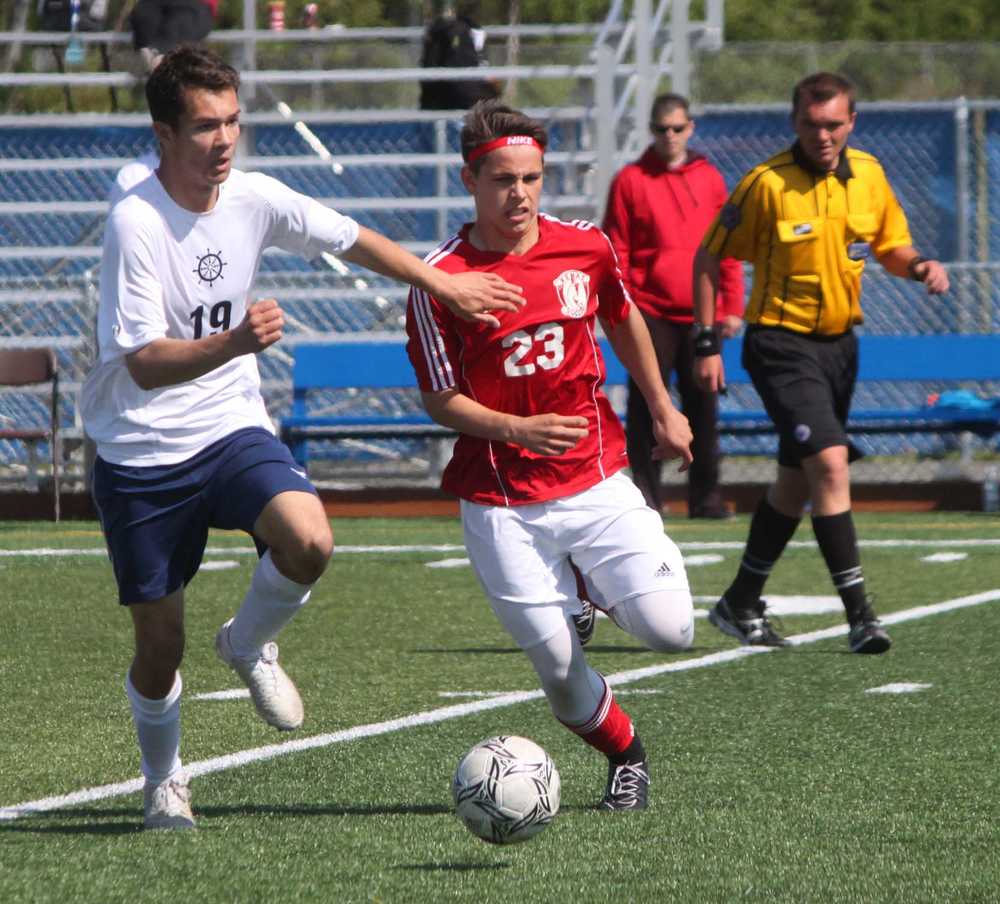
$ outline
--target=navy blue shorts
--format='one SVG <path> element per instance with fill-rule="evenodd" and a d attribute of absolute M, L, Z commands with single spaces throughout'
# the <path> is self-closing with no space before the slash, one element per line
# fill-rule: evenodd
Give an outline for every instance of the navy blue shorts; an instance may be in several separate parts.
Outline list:
<path fill-rule="evenodd" d="M 188 584 L 200 567 L 210 527 L 251 532 L 258 517 L 272 497 L 286 491 L 317 492 L 285 445 L 263 428 L 249 428 L 238 431 L 210 445 L 192 457 L 175 465 L 139 467 L 110 464 L 98 457 L 94 466 L 93 495 L 108 547 L 122 604 L 157 600 Z"/>

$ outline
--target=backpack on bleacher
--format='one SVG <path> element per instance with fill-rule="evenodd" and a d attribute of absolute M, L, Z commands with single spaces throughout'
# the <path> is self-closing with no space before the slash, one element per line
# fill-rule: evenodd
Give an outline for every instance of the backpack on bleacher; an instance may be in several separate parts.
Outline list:
<path fill-rule="evenodd" d="M 43 31 L 71 31 L 73 0 L 39 0 L 38 5 L 39 28 Z M 78 12 L 77 31 L 93 32 L 105 30 L 105 24 L 108 11 L 108 0 L 77 0 Z"/>
<path fill-rule="evenodd" d="M 478 67 L 486 60 L 477 45 L 485 40 L 485 35 L 476 23 L 464 16 L 442 16 L 430 24 L 425 33 L 421 62 L 423 68 L 451 67 L 456 68 Z M 420 108 L 426 110 L 467 109 L 480 99 L 490 99 L 498 96 L 498 90 L 492 83 L 484 79 L 444 81 L 421 80 L 420 85 Z"/>

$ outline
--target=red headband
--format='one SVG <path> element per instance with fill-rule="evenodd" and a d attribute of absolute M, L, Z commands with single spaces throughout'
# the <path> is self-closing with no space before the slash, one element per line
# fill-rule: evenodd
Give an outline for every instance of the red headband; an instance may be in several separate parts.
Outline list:
<path fill-rule="evenodd" d="M 478 146 L 469 152 L 467 161 L 470 165 L 486 154 L 501 147 L 516 146 L 533 146 L 544 154 L 544 147 L 530 135 L 510 135 L 495 139 Z"/>

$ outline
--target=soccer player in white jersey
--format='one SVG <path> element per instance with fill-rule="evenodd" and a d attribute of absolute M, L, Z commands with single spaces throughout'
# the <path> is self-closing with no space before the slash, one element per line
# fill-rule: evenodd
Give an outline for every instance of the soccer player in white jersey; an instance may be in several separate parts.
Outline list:
<path fill-rule="evenodd" d="M 408 350 L 429 415 L 460 434 L 442 486 L 459 497 L 465 540 L 475 572 L 498 619 L 531 660 L 556 719 L 608 757 L 608 778 L 601 809 L 638 811 L 647 805 L 649 774 L 646 754 L 630 718 L 618 705 L 605 679 L 587 664 L 572 618 L 580 610 L 573 564 L 582 572 L 588 595 L 620 627 L 655 651 L 687 650 L 693 637 L 693 607 L 684 565 L 678 549 L 664 534 L 662 522 L 622 470 L 628 465 L 623 430 L 601 388 L 605 373 L 596 331 L 597 319 L 643 394 L 652 413 L 658 455 L 682 458 L 681 470 L 689 465 L 691 434 L 686 418 L 674 408 L 662 381 L 644 320 L 624 289 L 612 246 L 600 230 L 586 221 L 565 222 L 539 213 L 547 132 L 541 123 L 494 101 L 478 102 L 467 115 L 461 137 L 463 182 L 475 201 L 476 218 L 427 258 L 436 267 L 449 273 L 484 272 L 519 281 L 527 302 L 520 311 L 499 313 L 499 327 L 460 322 L 431 290 L 411 290 L 407 314 Z"/>
<path fill-rule="evenodd" d="M 93 490 L 122 602 L 127 605 L 134 625 L 135 655 L 124 681 L 137 731 L 145 780 L 145 825 L 150 828 L 192 828 L 190 791 L 179 753 L 184 588 L 199 568 L 209 527 L 248 530 L 263 551 L 240 609 L 217 633 L 216 650 L 248 686 L 259 715 L 280 730 L 295 729 L 304 720 L 300 694 L 278 663 L 275 636 L 309 598 L 311 588 L 326 568 L 333 546 L 330 524 L 313 486 L 275 435 L 261 396 L 255 355 L 281 339 L 284 315 L 277 300 L 249 298 L 263 250 L 270 245 L 313 257 L 324 251 L 442 296 L 458 315 L 486 325 L 498 322 L 490 309 L 515 310 L 522 302 L 518 288 L 497 277 L 455 278 L 424 263 L 394 243 L 268 177 L 231 168 L 239 130 L 238 73 L 209 52 L 184 46 L 166 54 L 145 87 L 161 158 L 155 177 L 142 180 L 113 207 L 106 226 L 98 323 L 99 359 L 83 386 L 81 404 L 86 432 L 97 444 Z"/>

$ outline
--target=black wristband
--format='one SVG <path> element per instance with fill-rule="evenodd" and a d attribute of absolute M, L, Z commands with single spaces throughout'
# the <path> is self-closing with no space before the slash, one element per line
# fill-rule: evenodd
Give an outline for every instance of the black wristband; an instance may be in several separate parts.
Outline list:
<path fill-rule="evenodd" d="M 715 330 L 710 327 L 702 326 L 696 334 L 693 341 L 694 353 L 695 357 L 707 357 L 721 354 L 721 348 L 718 336 Z"/>
<path fill-rule="evenodd" d="M 923 263 L 927 262 L 927 258 L 918 255 L 910 260 L 907 265 L 907 270 L 911 278 L 916 281 L 923 282 L 926 275 L 926 271 L 922 277 L 916 273 L 916 267 Z"/>

